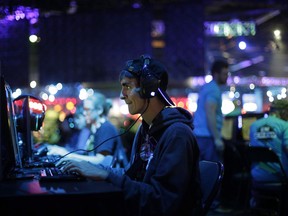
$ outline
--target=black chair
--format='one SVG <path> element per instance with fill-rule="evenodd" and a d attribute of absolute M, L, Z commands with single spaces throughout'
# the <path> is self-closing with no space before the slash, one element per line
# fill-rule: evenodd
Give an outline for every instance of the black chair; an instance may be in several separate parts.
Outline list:
<path fill-rule="evenodd" d="M 203 209 L 202 215 L 206 215 L 210 209 L 211 205 L 220 189 L 224 174 L 224 168 L 223 164 L 219 161 L 216 162 L 212 161 L 203 160 L 199 162 L 200 171 L 201 189 L 202 191 Z"/>
<path fill-rule="evenodd" d="M 251 211 L 260 214 L 264 214 L 264 212 L 266 216 L 269 211 L 269 215 L 287 215 L 287 207 L 288 192 L 287 187 L 288 183 L 288 179 L 280 159 L 278 156 L 271 148 L 254 146 L 248 146 L 248 157 L 252 167 L 256 163 L 275 163 L 279 165 L 282 174 L 282 178 L 279 182 L 255 181 L 251 178 L 250 192 L 250 196 L 253 197 L 254 202 L 250 205 Z"/>

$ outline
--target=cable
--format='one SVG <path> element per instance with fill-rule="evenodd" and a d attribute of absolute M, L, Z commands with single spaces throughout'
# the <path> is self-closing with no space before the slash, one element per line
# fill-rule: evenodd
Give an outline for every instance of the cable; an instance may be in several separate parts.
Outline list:
<path fill-rule="evenodd" d="M 55 163 L 57 162 L 68 155 L 79 151 L 88 152 L 86 153 L 93 151 L 102 145 L 106 142 L 117 137 L 121 136 L 125 134 L 135 125 L 137 121 L 141 118 L 148 108 L 150 103 L 150 99 L 148 99 L 148 101 L 147 105 L 144 110 L 134 122 L 122 133 L 119 134 L 111 137 L 103 141 L 92 149 L 91 150 L 79 149 L 78 149 L 71 151 L 64 155 L 59 158 L 55 161 L 53 162 Z"/>

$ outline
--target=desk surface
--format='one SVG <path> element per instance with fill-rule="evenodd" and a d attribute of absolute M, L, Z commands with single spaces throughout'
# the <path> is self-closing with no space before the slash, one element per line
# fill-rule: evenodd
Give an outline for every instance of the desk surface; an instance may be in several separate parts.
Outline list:
<path fill-rule="evenodd" d="M 69 215 L 80 215 L 89 214 L 87 215 L 98 213 L 95 215 L 124 215 L 124 202 L 121 190 L 109 183 L 102 181 L 90 181 L 88 180 L 76 182 L 72 181 L 62 182 L 40 182 L 37 180 L 27 179 L 29 180 L 12 180 L 0 182 L 0 208 L 2 212 L 3 208 L 11 213 L 23 213 L 36 215 L 40 212 L 55 214 L 55 211 L 60 214 L 69 212 Z"/>

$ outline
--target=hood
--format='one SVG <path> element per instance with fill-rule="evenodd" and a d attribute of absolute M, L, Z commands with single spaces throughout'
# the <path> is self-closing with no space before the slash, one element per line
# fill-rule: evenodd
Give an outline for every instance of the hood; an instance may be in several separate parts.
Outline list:
<path fill-rule="evenodd" d="M 187 125 L 193 130 L 194 128 L 193 121 L 193 117 L 190 112 L 185 109 L 178 107 L 167 107 L 160 112 L 153 121 L 153 124 L 149 131 L 149 134 L 153 134 L 159 132 L 168 127 L 172 124 L 176 122 L 181 122 Z M 144 126 L 148 127 L 146 123 L 144 122 L 143 121 Z"/>

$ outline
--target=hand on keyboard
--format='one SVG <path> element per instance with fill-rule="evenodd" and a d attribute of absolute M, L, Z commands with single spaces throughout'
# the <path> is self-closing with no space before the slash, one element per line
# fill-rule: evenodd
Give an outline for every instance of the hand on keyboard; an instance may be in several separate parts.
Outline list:
<path fill-rule="evenodd" d="M 54 165 L 60 169 L 65 165 L 67 164 L 68 160 L 67 158 L 62 158 L 64 159 L 61 159 L 55 163 L 56 164 Z"/>
<path fill-rule="evenodd" d="M 49 168 L 47 167 L 42 169 L 40 175 L 40 179 L 39 179 L 41 182 L 46 181 L 66 181 L 71 180 L 75 181 L 84 180 L 86 179 L 78 173 L 76 172 L 65 172 L 60 169 L 56 167 L 51 167 Z"/>
<path fill-rule="evenodd" d="M 87 161 L 81 160 L 82 161 L 70 160 L 71 159 L 67 160 L 66 158 L 66 161 L 60 162 L 56 164 L 56 167 L 61 167 L 60 169 L 64 172 L 77 172 L 79 175 L 96 180 L 102 180 L 106 179 L 109 173 L 109 172 L 104 169 L 101 166 L 93 164 Z"/>
<path fill-rule="evenodd" d="M 61 155 L 61 156 L 65 155 L 70 151 L 68 151 L 63 147 L 55 145 L 47 145 L 48 152 L 46 153 L 49 155 Z"/>

